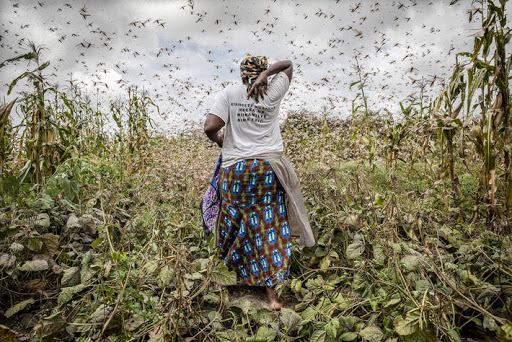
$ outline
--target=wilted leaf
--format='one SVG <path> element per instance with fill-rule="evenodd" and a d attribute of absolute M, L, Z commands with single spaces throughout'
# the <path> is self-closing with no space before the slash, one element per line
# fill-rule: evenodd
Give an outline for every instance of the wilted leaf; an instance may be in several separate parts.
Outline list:
<path fill-rule="evenodd" d="M 405 255 L 400 261 L 400 265 L 404 266 L 408 271 L 413 271 L 417 269 L 419 265 L 419 259 L 417 256 L 413 255 Z"/>
<path fill-rule="evenodd" d="M 132 317 L 124 322 L 124 326 L 126 330 L 130 331 L 134 331 L 136 329 L 141 325 L 144 323 L 144 318 L 138 315 L 136 315 Z"/>
<path fill-rule="evenodd" d="M 14 266 L 16 261 L 16 257 L 12 255 L 8 254 L 4 254 L 0 256 L 0 267 L 5 268 L 10 268 Z"/>
<path fill-rule="evenodd" d="M 74 294 L 78 293 L 84 290 L 84 289 L 88 286 L 84 284 L 80 284 L 75 286 L 71 287 L 62 288 L 58 298 L 58 303 L 61 304 L 67 303 L 69 301 L 73 298 Z"/>
<path fill-rule="evenodd" d="M 5 342 L 15 342 L 18 340 L 15 332 L 9 328 L 5 326 L 0 324 L 0 341 Z"/>
<path fill-rule="evenodd" d="M 174 270 L 173 270 L 167 265 L 166 265 L 162 267 L 158 276 L 157 282 L 159 287 L 163 288 L 169 284 L 174 274 Z"/>
<path fill-rule="evenodd" d="M 59 245 L 59 236 L 52 234 L 45 234 L 42 236 L 40 236 L 40 239 L 44 245 L 43 252 L 50 257 L 54 257 L 53 256 L 57 250 Z"/>
<path fill-rule="evenodd" d="M 22 244 L 15 242 L 13 242 L 10 247 L 11 252 L 16 253 L 22 252 L 24 250 L 24 246 Z"/>
<path fill-rule="evenodd" d="M 359 335 L 363 338 L 371 342 L 377 342 L 381 340 L 384 335 L 380 328 L 374 325 L 370 325 L 359 332 Z"/>
<path fill-rule="evenodd" d="M 19 268 L 21 271 L 25 271 L 29 272 L 34 271 L 41 271 L 48 270 L 49 268 L 48 262 L 45 260 L 37 259 L 39 260 L 34 260 L 25 262 L 25 264 Z"/>
<path fill-rule="evenodd" d="M 157 325 L 155 328 L 148 333 L 149 337 L 149 338 L 148 342 L 165 342 L 164 335 L 164 329 L 161 325 Z"/>
<path fill-rule="evenodd" d="M 495 331 L 499 328 L 498 327 L 495 320 L 492 318 L 488 316 L 484 316 L 483 319 L 483 327 L 484 329 L 488 329 L 491 331 Z"/>
<path fill-rule="evenodd" d="M 4 315 L 8 318 L 20 311 L 24 309 L 34 303 L 35 303 L 35 300 L 33 299 L 29 299 L 22 301 L 11 307 L 6 311 Z"/>
<path fill-rule="evenodd" d="M 91 316 L 91 321 L 96 323 L 100 323 L 104 322 L 110 313 L 112 309 L 104 304 L 102 304 L 98 306 L 98 307 L 93 313 Z"/>
<path fill-rule="evenodd" d="M 406 316 L 407 317 L 403 318 L 399 316 L 395 319 L 394 324 L 396 332 L 400 335 L 410 335 L 416 332 L 418 328 L 418 326 L 419 318 L 417 313 L 412 313 L 411 315 L 410 311 Z"/>
<path fill-rule="evenodd" d="M 61 282 L 61 286 L 66 287 L 74 286 L 78 284 L 80 281 L 80 267 L 74 266 L 76 267 L 71 267 L 68 269 L 64 270 L 63 275 Z"/>
<path fill-rule="evenodd" d="M 247 300 L 242 300 L 233 305 L 241 309 L 244 314 L 247 315 L 252 311 L 254 311 L 255 308 L 253 303 Z"/>
<path fill-rule="evenodd" d="M 42 214 L 38 214 L 35 221 L 34 220 L 34 225 L 37 227 L 46 228 L 50 227 L 50 218 L 48 214 L 46 213 L 40 213 Z"/>
<path fill-rule="evenodd" d="M 348 259 L 354 259 L 362 255 L 363 251 L 364 251 L 364 247 L 362 243 L 358 241 L 350 244 L 347 246 L 346 253 Z"/>
<path fill-rule="evenodd" d="M 71 214 L 68 218 L 66 225 L 66 229 L 69 231 L 72 231 L 81 229 L 81 224 L 77 216 L 73 214 Z"/>

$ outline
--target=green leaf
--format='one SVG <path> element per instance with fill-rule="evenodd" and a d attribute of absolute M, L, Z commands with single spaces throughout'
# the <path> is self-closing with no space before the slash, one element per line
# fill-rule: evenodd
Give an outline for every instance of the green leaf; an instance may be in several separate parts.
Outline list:
<path fill-rule="evenodd" d="M 360 331 L 359 334 L 361 337 L 371 342 L 379 342 L 382 338 L 384 335 L 380 328 L 379 328 L 373 324 L 369 326 Z"/>
<path fill-rule="evenodd" d="M 348 259 L 354 259 L 362 255 L 364 248 L 363 244 L 361 242 L 357 241 L 348 245 L 346 251 L 346 255 Z"/>
<path fill-rule="evenodd" d="M 271 342 L 275 341 L 276 335 L 276 331 L 274 330 L 270 327 L 266 326 L 261 326 L 258 330 L 255 337 L 250 337 L 245 340 L 248 342 Z M 229 340 L 233 340 L 235 339 L 231 339 Z"/>
<path fill-rule="evenodd" d="M 340 340 L 343 341 L 353 341 L 359 336 L 358 333 L 354 332 L 345 332 L 340 336 Z"/>
<path fill-rule="evenodd" d="M 34 77 L 35 78 L 40 80 L 40 77 L 36 74 L 34 73 L 37 71 L 42 70 L 48 66 L 49 66 L 50 62 L 46 62 L 37 68 L 32 71 L 23 73 L 23 74 L 14 79 L 9 86 L 8 90 L 7 95 L 10 95 L 11 92 L 13 87 L 17 84 L 18 81 L 30 75 Z"/>
<path fill-rule="evenodd" d="M 498 331 L 497 335 L 498 339 L 498 341 L 503 342 L 507 341 L 512 341 L 512 325 L 511 323 L 507 323 L 503 325 L 502 325 Z"/>
<path fill-rule="evenodd" d="M 63 190 L 65 195 L 68 200 L 73 201 L 73 200 L 78 192 L 78 185 L 77 181 L 73 180 L 69 180 L 68 178 L 64 178 L 62 182 Z"/>
<path fill-rule="evenodd" d="M 0 68 L 4 67 L 7 63 L 11 62 L 16 61 L 23 58 L 23 59 L 27 59 L 27 60 L 36 58 L 37 56 L 38 55 L 34 52 L 30 52 L 30 53 L 25 54 L 12 58 L 6 60 L 0 64 Z"/>
<path fill-rule="evenodd" d="M 294 330 L 302 320 L 301 316 L 293 310 L 286 308 L 282 308 L 281 311 L 281 318 L 280 316 L 281 321 L 284 325 L 286 327 L 290 330 Z"/>
<path fill-rule="evenodd" d="M 309 341 L 312 342 L 324 342 L 326 339 L 327 333 L 325 329 L 323 328 L 319 330 L 316 330 L 310 337 Z"/>
<path fill-rule="evenodd" d="M 42 194 L 41 197 L 33 201 L 27 201 L 27 205 L 32 208 L 36 209 L 45 210 L 50 210 L 54 208 L 54 201 L 50 196 L 46 194 Z"/>
<path fill-rule="evenodd" d="M 359 83 L 361 81 L 354 81 L 356 82 L 352 82 L 349 86 L 349 90 L 350 89 L 355 85 Z"/>
<path fill-rule="evenodd" d="M 391 299 L 383 305 L 383 308 L 387 308 L 393 306 L 397 304 L 401 301 L 401 298 L 393 298 Z"/>
<path fill-rule="evenodd" d="M 315 309 L 311 307 L 306 307 L 300 314 L 302 318 L 302 320 L 301 324 L 305 324 L 315 319 L 316 313 Z M 313 297 L 312 293 L 308 293 L 309 297 L 311 298 Z M 306 295 L 305 299 L 307 297 Z"/>
<path fill-rule="evenodd" d="M 415 285 L 415 289 L 416 291 L 420 291 L 431 290 L 432 288 L 432 287 L 429 281 L 424 279 L 420 279 L 416 281 Z"/>
<path fill-rule="evenodd" d="M 41 249 L 43 245 L 43 243 L 39 238 L 33 237 L 35 238 L 29 238 L 27 243 L 27 247 L 32 251 L 35 252 L 39 252 Z"/>
<path fill-rule="evenodd" d="M 448 333 L 453 340 L 455 342 L 462 342 L 462 341 L 459 334 L 456 330 L 452 329 L 450 329 L 449 328 Z"/>
<path fill-rule="evenodd" d="M 227 269 L 226 265 L 222 262 L 221 262 L 216 269 L 213 270 L 212 275 L 212 280 L 217 284 L 225 286 L 232 285 L 236 285 L 236 273 L 231 271 Z"/>
<path fill-rule="evenodd" d="M 339 319 L 339 321 L 343 328 L 344 328 L 347 330 L 353 330 L 355 324 L 361 320 L 357 317 L 351 316 L 341 316 Z"/>
<path fill-rule="evenodd" d="M 91 243 L 91 247 L 94 249 L 100 245 L 104 240 L 104 238 L 99 238 L 95 240 Z"/>
<path fill-rule="evenodd" d="M 340 328 L 340 325 L 338 320 L 331 320 L 331 321 L 326 324 L 325 323 L 324 329 L 325 329 L 328 336 L 334 339 L 335 337 L 336 339 L 338 329 Z"/>
<path fill-rule="evenodd" d="M 70 210 L 73 211 L 77 209 L 77 207 L 74 203 L 70 201 L 66 198 L 61 198 L 59 201 L 59 202 Z"/>
<path fill-rule="evenodd" d="M 335 294 L 334 294 L 331 299 L 333 303 L 337 304 L 338 309 L 344 309 L 348 308 L 351 304 L 351 301 L 346 299 L 342 294 L 343 293 L 339 292 Z"/>
<path fill-rule="evenodd" d="M 11 307 L 3 314 L 8 318 L 20 311 L 24 309 L 34 303 L 35 303 L 35 300 L 33 299 L 28 299 L 23 301 L 22 301 Z"/>

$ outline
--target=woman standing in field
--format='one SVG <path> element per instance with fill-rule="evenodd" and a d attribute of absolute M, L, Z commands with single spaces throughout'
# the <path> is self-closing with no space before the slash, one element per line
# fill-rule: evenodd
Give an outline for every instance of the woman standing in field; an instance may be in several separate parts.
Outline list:
<path fill-rule="evenodd" d="M 228 268 L 236 272 L 238 281 L 247 285 L 266 287 L 270 307 L 279 311 L 284 304 L 277 296 L 274 290 L 275 285 L 284 281 L 288 276 L 291 262 L 292 246 L 291 236 L 299 236 L 301 244 L 309 247 L 316 243 L 310 227 L 298 179 L 291 165 L 283 154 L 283 144 L 278 119 L 281 102 L 289 87 L 293 71 L 292 61 L 280 61 L 268 67 L 267 58 L 249 56 L 242 61 L 240 67 L 242 84 L 229 86 L 219 93 L 205 121 L 204 130 L 208 137 L 222 148 L 222 165 L 220 178 L 221 208 L 215 231 L 215 246 L 219 247 L 220 258 L 225 261 Z M 275 75 L 269 83 L 267 77 Z M 225 133 L 219 131 L 225 126 Z"/>

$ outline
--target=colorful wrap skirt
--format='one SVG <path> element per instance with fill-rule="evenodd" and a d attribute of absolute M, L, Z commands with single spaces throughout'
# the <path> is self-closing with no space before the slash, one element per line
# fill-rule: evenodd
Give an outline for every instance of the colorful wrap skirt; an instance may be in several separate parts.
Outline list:
<path fill-rule="evenodd" d="M 281 184 L 275 175 L 268 161 L 264 159 L 253 159 L 241 161 L 229 167 L 223 169 L 221 181 L 221 190 L 222 200 L 218 227 L 220 235 L 219 244 L 220 257 L 226 264 L 229 269 L 236 272 L 238 282 L 247 285 L 271 287 L 284 281 L 288 276 L 292 251 L 291 236 L 285 204 L 285 192 Z"/>

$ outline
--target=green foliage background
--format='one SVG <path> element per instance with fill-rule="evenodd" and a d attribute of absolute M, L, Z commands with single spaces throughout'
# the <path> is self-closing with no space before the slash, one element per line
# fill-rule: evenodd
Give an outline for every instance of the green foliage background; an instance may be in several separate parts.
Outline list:
<path fill-rule="evenodd" d="M 289 300 L 287 306 L 278 314 L 236 288 L 230 295 L 213 284 L 234 285 L 234 275 L 217 261 L 212 239 L 204 240 L 198 205 L 208 183 L 219 152 L 200 131 L 187 130 L 171 138 L 153 135 L 149 110 L 157 107 L 147 95 L 130 88 L 127 99 L 110 103 L 110 112 L 100 112 L 73 84 L 66 94 L 51 87 L 42 73 L 49 62 L 40 63 L 43 51 L 33 44 L 31 53 L 4 61 L 0 68 L 21 59 L 30 59 L 37 65 L 14 80 L 9 91 L 20 81 L 29 81 L 34 89 L 16 101 L 23 116 L 21 124 L 13 125 L 10 115 L 14 102 L 0 109 L 0 339 L 91 341 L 296 341 L 461 341 L 468 337 L 512 341 L 512 255 L 510 206 L 512 198 L 510 175 L 510 56 L 504 51 L 511 36 L 504 13 L 505 1 L 489 2 L 469 15 L 482 15 L 482 35 L 475 38 L 474 51 L 460 53 L 451 78 L 439 97 L 431 103 L 401 104 L 402 113 L 373 113 L 366 103 L 364 76 L 350 85 L 359 89 L 350 118 L 341 120 L 326 113 L 291 112 L 281 126 L 286 153 L 298 173 L 317 245 L 309 249 L 295 245 L 291 277 L 277 290 Z M 116 130 L 106 130 L 106 123 L 114 120 Z"/>

